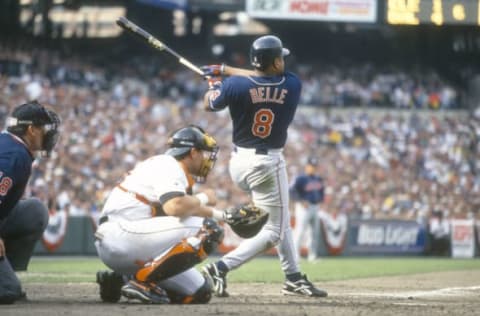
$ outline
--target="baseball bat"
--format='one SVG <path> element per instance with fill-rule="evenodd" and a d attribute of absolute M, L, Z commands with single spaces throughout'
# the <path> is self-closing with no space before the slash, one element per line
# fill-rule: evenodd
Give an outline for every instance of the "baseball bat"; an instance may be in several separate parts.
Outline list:
<path fill-rule="evenodd" d="M 164 43 L 154 36 L 145 30 L 129 20 L 124 17 L 120 17 L 116 22 L 119 26 L 125 30 L 130 32 L 136 35 L 141 39 L 145 41 L 152 47 L 160 51 L 165 51 L 178 59 L 178 62 L 182 64 L 199 75 L 204 76 L 203 71 L 198 67 L 183 57 Z"/>

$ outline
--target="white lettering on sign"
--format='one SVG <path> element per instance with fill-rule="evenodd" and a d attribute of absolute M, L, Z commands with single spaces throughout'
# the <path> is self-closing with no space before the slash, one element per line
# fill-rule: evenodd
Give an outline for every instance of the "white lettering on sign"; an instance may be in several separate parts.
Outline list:
<path fill-rule="evenodd" d="M 419 230 L 417 227 L 395 227 L 390 225 L 386 227 L 385 241 L 385 245 L 397 245 L 402 246 L 411 245 L 415 245 L 417 238 Z"/>
<path fill-rule="evenodd" d="M 419 229 L 418 227 L 406 227 L 390 225 L 386 226 L 387 227 L 381 226 L 363 224 L 359 226 L 357 241 L 359 245 L 375 245 L 398 246 L 402 246 L 415 245 L 418 237 Z"/>
<path fill-rule="evenodd" d="M 361 245 L 382 245 L 384 240 L 384 231 L 383 227 L 379 226 L 368 225 L 362 224 L 364 225 L 360 225 L 358 233 L 358 244 Z"/>

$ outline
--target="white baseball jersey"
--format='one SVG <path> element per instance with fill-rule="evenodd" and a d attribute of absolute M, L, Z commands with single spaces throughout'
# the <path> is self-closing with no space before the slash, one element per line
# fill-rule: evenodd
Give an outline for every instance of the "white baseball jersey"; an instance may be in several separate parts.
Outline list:
<path fill-rule="evenodd" d="M 103 209 L 102 216 L 107 214 L 110 220 L 116 219 L 135 220 L 148 218 L 157 215 L 150 205 L 138 197 L 144 197 L 149 203 L 163 203 L 171 197 L 185 195 L 187 189 L 190 185 L 186 175 L 184 171 L 178 162 L 174 157 L 167 155 L 157 155 L 137 164 L 133 170 L 129 172 L 123 182 L 112 191 L 105 204 Z"/>
<path fill-rule="evenodd" d="M 98 253 L 103 262 L 116 272 L 127 275 L 135 274 L 144 264 L 163 254 L 183 239 L 196 235 L 202 226 L 204 218 L 192 216 L 183 218 L 165 215 L 159 206 L 154 211 L 150 203 L 160 204 L 175 196 L 183 196 L 190 190 L 193 182 L 186 174 L 180 164 L 170 155 L 158 155 L 139 163 L 135 167 L 117 187 L 110 194 L 104 206 L 101 217 L 108 217 L 107 221 L 99 226 L 95 235 L 97 239 L 95 243 Z M 188 270 L 159 283 L 160 287 L 188 295 L 195 293 L 204 284 L 204 278 L 194 267 Z"/>

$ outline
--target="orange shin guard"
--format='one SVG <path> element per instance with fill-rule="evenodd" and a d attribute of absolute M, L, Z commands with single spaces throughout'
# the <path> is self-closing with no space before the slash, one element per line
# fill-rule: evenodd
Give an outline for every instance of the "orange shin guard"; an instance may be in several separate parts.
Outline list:
<path fill-rule="evenodd" d="M 161 281 L 187 270 L 204 260 L 208 256 L 203 246 L 203 239 L 196 237 L 190 237 L 183 240 L 156 258 L 151 262 L 148 263 L 136 273 L 136 279 L 143 282 L 150 281 Z"/>

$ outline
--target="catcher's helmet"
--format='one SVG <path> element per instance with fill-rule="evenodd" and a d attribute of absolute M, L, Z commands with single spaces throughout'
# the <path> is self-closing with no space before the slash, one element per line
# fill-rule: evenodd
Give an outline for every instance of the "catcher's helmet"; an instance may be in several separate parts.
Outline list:
<path fill-rule="evenodd" d="M 14 109 L 10 117 L 7 118 L 6 127 L 7 125 L 7 131 L 20 137 L 24 135 L 29 125 L 40 126 L 44 126 L 45 132 L 43 139 L 42 150 L 49 154 L 58 140 L 59 134 L 58 128 L 61 122 L 59 116 L 52 110 L 46 108 L 36 101 L 33 101 L 20 105 Z"/>
<path fill-rule="evenodd" d="M 166 154 L 175 157 L 178 161 L 189 154 L 191 149 L 194 148 L 210 152 L 210 156 L 204 159 L 202 166 L 197 175 L 197 182 L 202 182 L 213 167 L 216 160 L 216 156 L 219 148 L 218 147 L 215 139 L 204 131 L 201 127 L 194 125 L 189 125 L 189 126 L 181 128 L 173 132 L 169 138 L 168 143 L 169 148 L 166 152 Z"/>
<path fill-rule="evenodd" d="M 284 48 L 282 42 L 278 37 L 271 35 L 267 35 L 259 38 L 254 41 L 250 49 L 250 59 L 251 65 L 258 69 L 263 70 L 273 63 L 274 59 L 278 57 L 290 55 L 290 51 L 286 48 Z"/>

